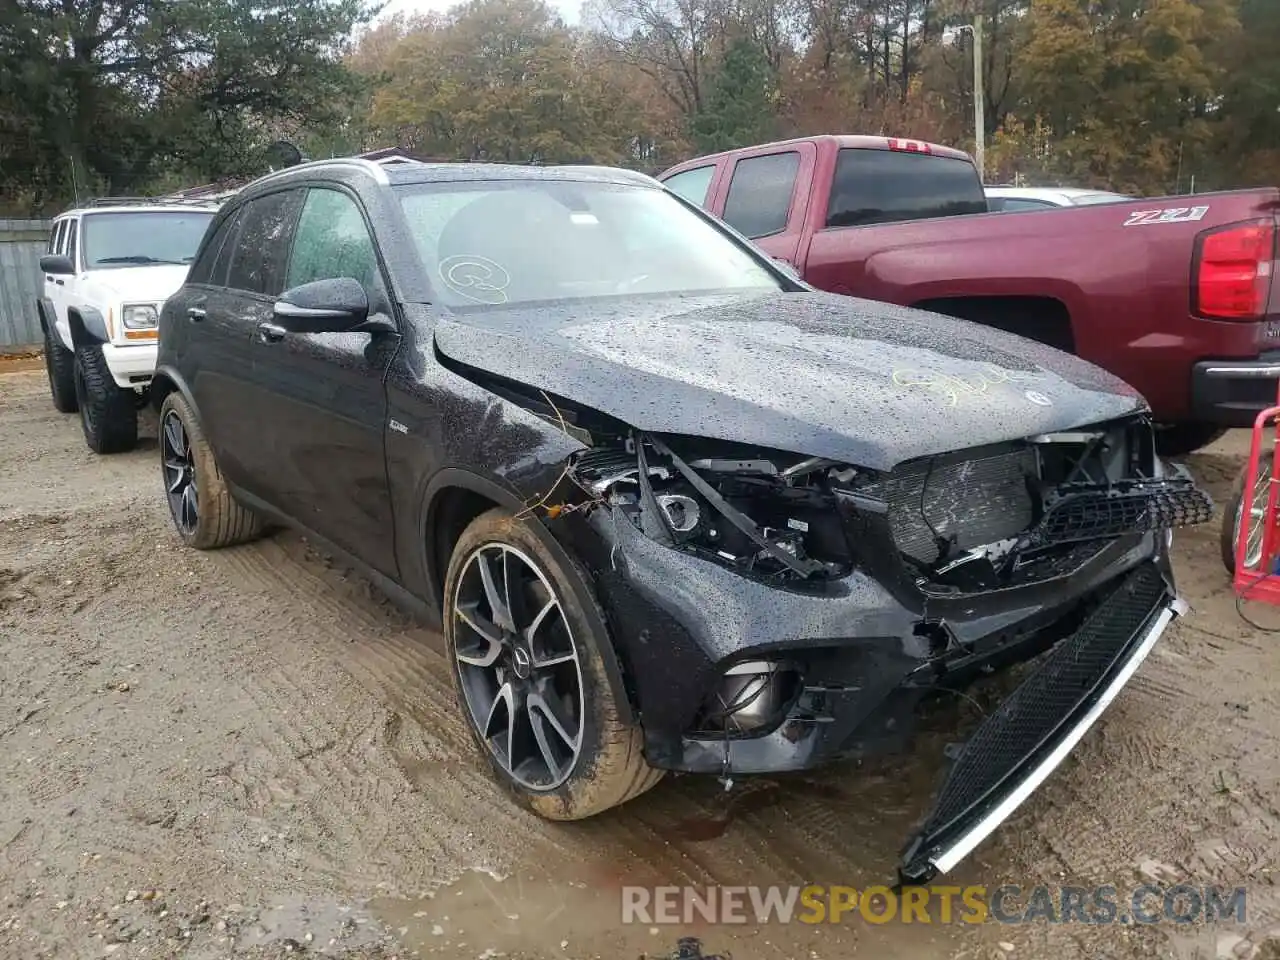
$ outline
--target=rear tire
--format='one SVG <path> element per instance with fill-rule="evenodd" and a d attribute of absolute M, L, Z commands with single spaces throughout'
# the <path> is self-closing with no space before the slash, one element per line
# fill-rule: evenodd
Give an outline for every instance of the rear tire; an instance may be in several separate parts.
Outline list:
<path fill-rule="evenodd" d="M 454 547 L 445 580 L 443 623 L 459 703 L 473 737 L 496 777 L 521 804 L 547 819 L 562 821 L 584 819 L 619 805 L 649 790 L 664 774 L 649 766 L 644 758 L 642 730 L 621 720 L 617 696 L 604 665 L 610 641 L 604 619 L 583 569 L 571 559 L 564 565 L 529 524 L 496 508 L 473 520 Z M 506 616 L 495 614 L 489 596 L 505 597 L 509 630 L 498 625 Z M 509 700 L 501 696 L 510 687 Z"/>
<path fill-rule="evenodd" d="M 177 390 L 166 395 L 160 411 L 159 443 L 165 492 L 174 526 L 186 546 L 201 550 L 216 549 L 256 539 L 263 533 L 264 525 L 259 517 L 233 499 L 219 468 L 214 455 L 186 398 Z"/>
<path fill-rule="evenodd" d="M 1184 456 L 1204 448 L 1215 442 L 1228 432 L 1228 428 L 1218 426 L 1214 424 L 1188 422 L 1157 426 L 1155 433 L 1157 451 L 1160 455 L 1168 457 Z"/>
<path fill-rule="evenodd" d="M 44 348 L 47 372 L 52 400 L 56 409 L 63 413 L 74 413 L 78 409 L 75 381 L 75 360 L 73 352 L 62 346 L 47 327 L 44 333 Z"/>
<path fill-rule="evenodd" d="M 100 345 L 95 344 L 78 348 L 74 356 L 75 397 L 80 411 L 83 431 L 88 446 L 97 454 L 111 454 L 129 451 L 137 445 L 137 409 L 134 391 L 120 388 L 112 377 Z"/>

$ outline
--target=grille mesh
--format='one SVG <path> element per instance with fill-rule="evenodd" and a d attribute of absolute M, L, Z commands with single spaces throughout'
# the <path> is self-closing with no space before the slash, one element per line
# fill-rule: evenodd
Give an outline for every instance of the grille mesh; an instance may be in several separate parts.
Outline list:
<path fill-rule="evenodd" d="M 889 521 L 899 550 L 919 562 L 929 564 L 939 559 L 938 538 L 954 538 L 960 551 L 1020 535 L 1033 521 L 1033 505 L 1026 478 L 1035 473 L 1034 453 L 1025 449 L 928 467 L 928 463 L 912 463 L 866 491 L 882 498 L 890 505 Z"/>
<path fill-rule="evenodd" d="M 1056 646 L 1034 672 L 981 724 L 959 754 L 948 775 L 924 833 L 929 834 L 944 829 L 978 803 L 1020 767 L 1023 761 L 1057 732 L 1064 721 L 1095 690 L 1135 634 L 1167 594 L 1164 581 L 1153 564 L 1147 564 L 1124 580 L 1085 620 L 1080 628 Z"/>
<path fill-rule="evenodd" d="M 1122 493 L 1095 491 L 1071 494 L 1058 501 L 1045 515 L 1031 535 L 1035 543 L 1047 545 L 1112 537 L 1131 533 L 1195 525 L 1211 521 L 1213 512 L 1212 501 L 1205 493 L 1188 483 L 1184 488 L 1165 489 Z"/>

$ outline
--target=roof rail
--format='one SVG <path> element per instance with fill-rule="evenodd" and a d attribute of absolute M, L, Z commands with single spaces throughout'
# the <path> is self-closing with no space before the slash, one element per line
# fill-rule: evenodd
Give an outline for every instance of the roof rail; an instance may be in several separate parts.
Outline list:
<path fill-rule="evenodd" d="M 167 196 L 141 197 L 102 197 L 93 199 L 86 206 L 98 207 L 107 206 L 152 205 L 160 204 L 183 205 L 190 205 L 209 202 L 196 198 L 187 198 Z"/>

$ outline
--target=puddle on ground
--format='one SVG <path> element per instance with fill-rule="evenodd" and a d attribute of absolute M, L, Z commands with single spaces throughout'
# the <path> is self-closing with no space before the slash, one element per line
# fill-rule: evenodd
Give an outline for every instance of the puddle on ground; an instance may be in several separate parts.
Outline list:
<path fill-rule="evenodd" d="M 854 919 L 835 924 L 741 922 L 713 924 L 694 912 L 687 923 L 624 922 L 623 893 L 617 881 L 568 880 L 530 874 L 501 877 L 475 869 L 419 900 L 376 898 L 366 905 L 373 915 L 398 935 L 402 947 L 419 955 L 484 960 L 527 958 L 531 960 L 730 960 L 833 960 L 853 955 L 854 949 L 863 948 L 881 960 L 952 955 L 963 929 L 894 925 L 892 929 L 872 926 Z M 753 913 L 748 896 L 743 897 L 748 918 Z"/>

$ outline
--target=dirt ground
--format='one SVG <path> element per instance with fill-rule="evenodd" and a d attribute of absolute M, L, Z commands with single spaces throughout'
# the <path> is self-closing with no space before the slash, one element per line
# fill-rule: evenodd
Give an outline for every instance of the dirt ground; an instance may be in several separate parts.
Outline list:
<path fill-rule="evenodd" d="M 900 844 L 924 810 L 937 756 L 740 784 L 729 793 L 705 778 L 673 778 L 621 809 L 580 824 L 548 824 L 511 806 L 482 770 L 453 702 L 441 641 L 292 533 L 214 554 L 184 550 L 173 535 L 160 491 L 154 421 L 135 453 L 98 459 L 85 448 L 77 419 L 54 412 L 42 371 L 11 366 L 0 378 L 0 954 L 6 958 L 294 956 L 608 958 L 673 956 L 679 928 L 621 925 L 620 884 L 881 883 L 892 874 Z M 1193 615 L 1169 634 L 1074 755 L 949 881 L 961 884 L 1137 885 L 1147 878 L 1248 887 L 1245 926 L 867 925 L 719 926 L 698 931 L 705 951 L 735 958 L 890 958 L 1280 956 L 1267 935 L 1280 919 L 1271 881 L 1280 849 L 1280 707 L 1277 641 L 1240 620 L 1218 554 L 1216 525 L 1179 534 L 1176 566 Z M 1241 462 L 1248 438 L 1238 432 L 1189 463 L 1220 503 Z"/>

